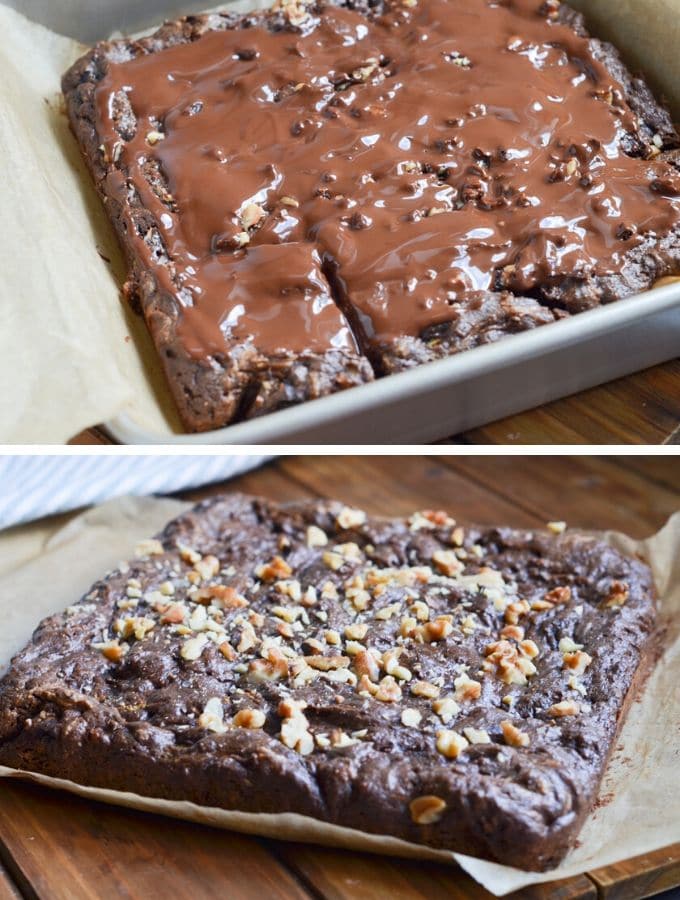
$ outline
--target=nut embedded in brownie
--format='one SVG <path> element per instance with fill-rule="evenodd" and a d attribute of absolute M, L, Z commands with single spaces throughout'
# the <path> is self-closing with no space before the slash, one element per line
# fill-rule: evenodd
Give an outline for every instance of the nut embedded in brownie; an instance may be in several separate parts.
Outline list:
<path fill-rule="evenodd" d="M 459 526 L 444 512 L 421 511 L 406 519 L 377 519 L 338 503 L 307 502 L 283 506 L 235 494 L 207 501 L 170 523 L 158 538 L 140 544 L 137 557 L 96 584 L 79 603 L 43 622 L 0 684 L 0 764 L 104 788 L 246 812 L 294 812 L 334 824 L 539 870 L 556 865 L 572 845 L 593 801 L 654 625 L 654 588 L 648 567 L 589 536 Z"/>

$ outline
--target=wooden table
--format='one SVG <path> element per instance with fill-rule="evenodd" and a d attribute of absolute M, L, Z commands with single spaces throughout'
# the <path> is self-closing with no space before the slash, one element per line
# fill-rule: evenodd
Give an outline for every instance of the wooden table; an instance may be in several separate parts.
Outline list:
<path fill-rule="evenodd" d="M 464 444 L 663 444 L 680 444 L 680 360 L 675 360 L 531 410 L 449 438 L 445 443 Z M 98 430 L 92 429 L 79 435 L 70 442 L 76 444 L 110 443 L 109 439 Z"/>
<path fill-rule="evenodd" d="M 254 838 L 90 802 L 34 786 L 0 781 L 0 900 L 20 897 L 59 900 L 166 897 L 191 900 L 210 898 L 273 900 L 424 900 L 428 898 L 489 898 L 489 894 L 454 867 L 406 861 Z M 671 458 L 505 457 L 287 457 L 229 483 L 229 487 L 262 494 L 277 501 L 331 495 L 379 514 L 407 513 L 422 507 L 449 508 L 460 521 L 534 526 L 559 517 L 584 528 L 619 528 L 638 538 L 655 531 L 678 506 L 680 479 L 677 461 Z M 562 882 L 529 889 L 512 897 L 564 900 L 603 897 L 613 900 L 646 897 L 680 884 L 680 845 Z M 196 499 L 221 489 L 219 485 L 186 495 Z"/>

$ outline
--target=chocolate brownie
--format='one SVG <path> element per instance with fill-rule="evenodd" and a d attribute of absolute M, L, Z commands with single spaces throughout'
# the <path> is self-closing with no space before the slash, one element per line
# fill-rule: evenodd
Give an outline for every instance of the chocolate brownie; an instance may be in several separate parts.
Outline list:
<path fill-rule="evenodd" d="M 554 0 L 346 0 L 337 4 L 284 0 L 272 11 L 242 16 L 226 13 L 191 16 L 166 25 L 151 38 L 100 43 L 64 76 L 63 88 L 72 125 L 131 266 L 127 292 L 141 306 L 187 429 L 203 430 L 261 414 L 535 327 L 652 286 L 659 277 L 680 271 L 678 136 L 671 121 L 643 81 L 630 75 L 613 46 L 588 36 L 581 15 Z"/>
<path fill-rule="evenodd" d="M 240 494 L 204 501 L 138 547 L 136 558 L 99 581 L 77 604 L 43 622 L 0 683 L 0 764 L 115 790 L 249 812 L 295 812 L 331 823 L 538 870 L 556 865 L 572 845 L 591 806 L 655 623 L 654 587 L 648 567 L 595 539 L 577 534 L 459 526 L 444 512 L 421 511 L 406 519 L 378 519 L 334 502 L 305 502 L 282 506 Z"/>

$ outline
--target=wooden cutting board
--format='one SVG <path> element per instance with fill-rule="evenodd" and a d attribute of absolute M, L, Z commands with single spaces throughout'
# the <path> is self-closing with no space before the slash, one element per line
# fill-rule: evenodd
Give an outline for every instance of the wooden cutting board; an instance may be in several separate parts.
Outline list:
<path fill-rule="evenodd" d="M 455 867 L 395 859 L 254 838 L 84 800 L 28 784 L 0 782 L 0 900 L 16 900 L 20 897 L 45 900 L 96 900 L 103 898 L 227 898 L 231 900 L 428 900 L 484 900 L 492 896 Z M 377 514 L 399 514 L 426 507 L 455 509 L 461 520 L 531 527 L 558 518 L 583 528 L 618 528 L 638 538 L 657 530 L 680 503 L 680 471 L 677 458 L 501 457 L 288 457 L 234 481 L 228 486 L 282 500 L 332 495 Z M 518 900 L 575 900 L 579 899 L 636 900 L 680 885 L 680 843 L 662 850 L 560 882 L 533 887 L 509 896 Z M 189 494 L 194 499 L 225 488 L 221 485 Z"/>

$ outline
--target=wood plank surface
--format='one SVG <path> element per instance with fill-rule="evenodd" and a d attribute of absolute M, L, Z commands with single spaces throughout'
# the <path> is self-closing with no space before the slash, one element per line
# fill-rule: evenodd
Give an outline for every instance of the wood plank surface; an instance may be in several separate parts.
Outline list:
<path fill-rule="evenodd" d="M 605 900 L 638 900 L 678 886 L 680 882 L 680 842 L 667 848 L 589 872 L 589 877 L 597 887 L 599 896 Z"/>
<path fill-rule="evenodd" d="M 12 870 L 23 894 L 51 900 L 98 900 L 103 897 L 146 898 L 171 897 L 175 900 L 196 900 L 200 898 L 225 898 L 225 885 L 231 900 L 307 900 L 308 894 L 289 870 L 281 865 L 262 843 L 252 838 L 163 817 L 89 801 L 33 785 L 0 781 L 0 840 L 13 861 Z"/>
<path fill-rule="evenodd" d="M 445 443 L 518 445 L 557 444 L 653 444 L 676 443 L 680 438 L 680 360 L 675 360 L 615 381 L 461 434 L 451 436 Z M 102 431 L 93 428 L 75 437 L 70 444 L 99 444 L 110 441 Z"/>
<path fill-rule="evenodd" d="M 0 900 L 20 900 L 21 896 L 18 889 L 15 885 L 9 874 L 3 865 L 0 862 Z"/>
<path fill-rule="evenodd" d="M 328 900 L 381 900 L 388 897 L 406 900 L 488 900 L 494 896 L 479 885 L 463 871 L 451 866 L 349 852 L 300 844 L 281 844 L 277 853 L 314 891 Z M 596 887 L 585 875 L 565 880 L 538 885 L 505 896 L 510 900 L 583 900 L 597 897 Z"/>
<path fill-rule="evenodd" d="M 77 799 L 34 786 L 0 781 L 0 857 L 12 879 L 0 877 L 0 900 L 14 900 L 12 880 L 26 897 L 62 900 L 91 900 L 104 896 L 136 898 L 163 896 L 200 900 L 204 897 L 314 900 L 420 900 L 436 898 L 483 900 L 491 896 L 457 868 L 258 839 Z M 226 489 L 240 489 L 282 501 L 315 496 L 337 497 L 378 514 L 408 513 L 419 508 L 448 508 L 460 521 L 534 526 L 559 517 L 577 528 L 621 528 L 638 537 L 655 531 L 678 504 L 679 471 L 667 458 L 511 457 L 377 457 L 284 457 L 229 483 Z M 562 882 L 536 886 L 511 896 L 517 900 L 572 900 L 601 896 L 616 900 L 661 891 L 680 882 L 680 847 L 676 847 Z M 225 485 L 214 485 L 182 495 L 194 499 L 225 490 Z"/>

